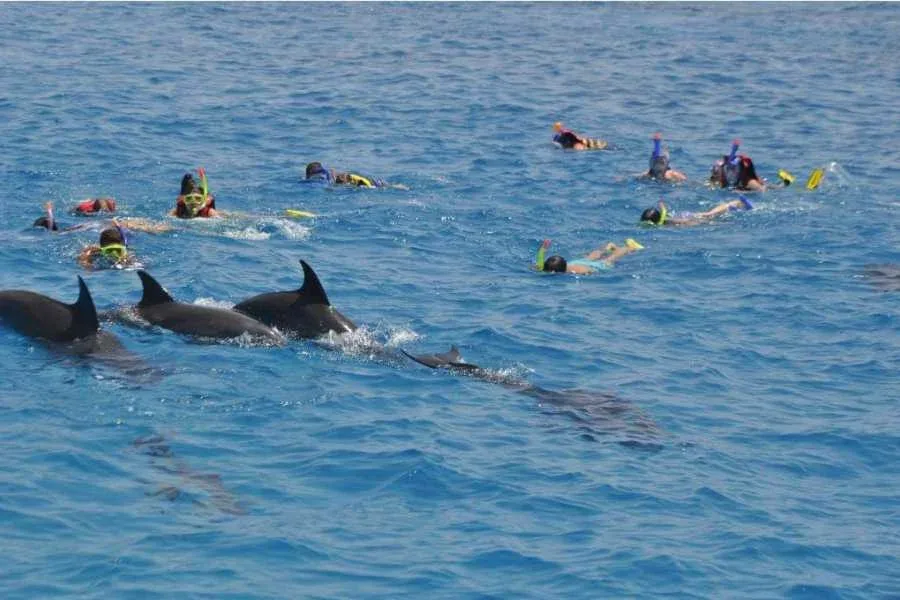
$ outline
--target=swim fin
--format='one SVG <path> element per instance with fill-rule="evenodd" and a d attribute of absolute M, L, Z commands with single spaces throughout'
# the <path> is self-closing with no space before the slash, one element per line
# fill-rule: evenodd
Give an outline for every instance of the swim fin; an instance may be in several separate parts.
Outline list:
<path fill-rule="evenodd" d="M 640 250 L 645 248 L 632 238 L 626 238 L 625 243 L 626 247 L 632 250 Z"/>
<path fill-rule="evenodd" d="M 740 195 L 739 198 L 743 205 L 746 210 L 752 210 L 753 206 L 749 200 L 744 195 Z"/>
<path fill-rule="evenodd" d="M 815 190 L 820 184 L 824 176 L 824 171 L 822 168 L 818 168 L 813 170 L 808 179 L 806 183 L 806 190 Z"/>
<path fill-rule="evenodd" d="M 786 187 L 790 185 L 795 181 L 795 177 L 789 172 L 783 169 L 778 171 L 778 176 L 782 181 Z"/>

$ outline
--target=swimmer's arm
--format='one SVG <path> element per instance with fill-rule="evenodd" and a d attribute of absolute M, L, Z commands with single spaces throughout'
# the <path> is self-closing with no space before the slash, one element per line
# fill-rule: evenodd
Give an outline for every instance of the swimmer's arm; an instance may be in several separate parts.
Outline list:
<path fill-rule="evenodd" d="M 747 186 L 747 191 L 758 191 L 760 192 L 765 191 L 766 187 L 764 183 L 757 179 L 748 181 Z"/>
<path fill-rule="evenodd" d="M 669 169 L 665 174 L 665 178 L 670 181 L 677 182 L 682 182 L 688 179 L 686 175 L 673 169 Z"/>
<path fill-rule="evenodd" d="M 594 273 L 594 270 L 584 265 L 567 265 L 566 271 L 571 274 L 586 275 Z"/>
<path fill-rule="evenodd" d="M 78 261 L 79 265 L 85 268 L 92 268 L 94 260 L 99 252 L 99 246 L 88 246 L 82 250 L 78 257 Z"/>

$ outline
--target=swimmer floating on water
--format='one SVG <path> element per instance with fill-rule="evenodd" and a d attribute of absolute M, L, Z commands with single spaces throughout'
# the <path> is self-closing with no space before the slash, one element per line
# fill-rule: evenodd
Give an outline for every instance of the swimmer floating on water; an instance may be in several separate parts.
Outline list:
<path fill-rule="evenodd" d="M 181 192 L 177 198 L 175 208 L 170 212 L 171 216 L 185 219 L 200 218 L 209 218 L 218 216 L 215 206 L 215 197 L 209 193 L 208 183 L 204 167 L 199 167 L 197 171 L 200 178 L 200 185 L 198 186 L 191 173 L 186 173 L 181 182 Z"/>
<path fill-rule="evenodd" d="M 720 204 L 708 211 L 693 213 L 680 213 L 676 215 L 669 214 L 668 210 L 664 202 L 660 201 L 657 208 L 649 208 L 643 211 L 640 219 L 643 224 L 647 224 L 663 226 L 691 226 L 701 224 L 731 211 L 744 209 L 749 211 L 754 207 L 746 197 L 740 195 L 739 199 Z"/>
<path fill-rule="evenodd" d="M 51 231 L 63 233 L 91 228 L 100 225 L 95 222 L 90 224 L 83 223 L 61 228 L 59 223 L 54 216 L 52 201 L 45 204 L 46 215 L 38 218 L 33 222 L 32 227 L 36 227 L 45 228 Z M 173 228 L 169 225 L 164 223 L 156 223 L 147 219 L 141 218 L 123 218 L 113 223 L 132 230 L 141 231 L 152 233 L 161 233 L 169 231 Z"/>
<path fill-rule="evenodd" d="M 96 214 L 102 212 L 116 212 L 116 203 L 115 199 L 106 197 L 100 198 L 89 198 L 78 203 L 73 210 L 73 213 L 80 216 L 87 216 Z"/>
<path fill-rule="evenodd" d="M 78 260 L 79 264 L 85 268 L 101 268 L 105 267 L 122 268 L 136 265 L 135 257 L 128 249 L 128 237 L 126 232 L 121 226 L 114 222 L 114 226 L 101 231 L 98 245 L 91 245 L 84 248 L 79 255 Z"/>
<path fill-rule="evenodd" d="M 587 275 L 611 268 L 621 258 L 644 247 L 633 239 L 627 238 L 624 247 L 617 246 L 611 242 L 604 247 L 595 250 L 587 254 L 582 258 L 567 262 L 562 256 L 555 255 L 545 259 L 545 254 L 552 242 L 548 239 L 544 240 L 538 251 L 535 264 L 536 269 L 543 272 L 566 273 L 581 275 Z"/>
<path fill-rule="evenodd" d="M 653 179 L 657 181 L 678 182 L 686 181 L 687 177 L 682 173 L 671 168 L 669 160 L 669 154 L 668 149 L 662 147 L 662 138 L 660 133 L 656 133 L 653 138 L 654 142 L 654 148 L 650 158 L 648 171 L 640 175 L 641 178 L 646 178 Z"/>
<path fill-rule="evenodd" d="M 735 139 L 732 144 L 730 155 L 724 155 L 712 166 L 709 182 L 713 187 L 730 188 L 745 191 L 765 191 L 767 187 L 766 182 L 760 178 L 756 172 L 752 159 L 748 156 L 743 154 L 737 154 L 741 140 Z M 787 171 L 780 170 L 779 175 L 784 187 L 789 186 L 794 179 Z"/>
<path fill-rule="evenodd" d="M 391 188 L 409 190 L 407 186 L 400 184 L 391 184 L 383 180 L 365 177 L 365 176 L 349 172 L 339 172 L 333 169 L 329 169 L 325 167 L 319 162 L 311 162 L 306 165 L 305 174 L 305 180 L 309 182 L 320 182 L 328 184 L 345 185 L 354 187 L 373 188 Z"/>
<path fill-rule="evenodd" d="M 553 128 L 555 133 L 552 141 L 564 149 L 579 150 L 601 150 L 608 148 L 608 143 L 604 140 L 585 137 L 565 128 L 561 122 L 556 122 Z"/>

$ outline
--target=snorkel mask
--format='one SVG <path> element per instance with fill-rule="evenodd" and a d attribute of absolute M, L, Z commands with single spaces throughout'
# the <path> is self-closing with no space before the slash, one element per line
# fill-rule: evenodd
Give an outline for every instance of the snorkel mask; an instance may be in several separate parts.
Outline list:
<path fill-rule="evenodd" d="M 196 217 L 202 209 L 206 202 L 206 197 L 204 194 L 195 192 L 184 196 L 184 203 L 190 212 L 192 216 Z"/>
<path fill-rule="evenodd" d="M 121 243 L 113 243 L 100 246 L 101 255 L 106 258 L 116 262 L 120 261 L 127 257 L 128 236 L 127 231 L 116 222 L 114 221 L 113 223 L 122 241 Z"/>
<path fill-rule="evenodd" d="M 667 150 L 663 150 L 661 144 L 661 137 L 658 132 L 654 137 L 654 149 L 649 162 L 649 174 L 653 177 L 659 179 L 664 178 L 666 172 L 669 168 L 669 155 Z"/>
<path fill-rule="evenodd" d="M 123 260 L 127 255 L 127 246 L 120 244 L 110 244 L 100 247 L 100 251 L 103 257 L 117 262 Z"/>
<path fill-rule="evenodd" d="M 318 181 L 327 183 L 331 183 L 333 180 L 330 170 L 320 164 L 312 170 L 306 173 L 306 180 L 311 181 Z"/>

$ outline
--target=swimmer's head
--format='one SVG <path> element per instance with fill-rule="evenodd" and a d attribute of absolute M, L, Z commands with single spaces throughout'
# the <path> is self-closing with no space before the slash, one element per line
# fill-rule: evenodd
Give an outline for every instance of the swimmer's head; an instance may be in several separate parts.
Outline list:
<path fill-rule="evenodd" d="M 566 272 L 567 266 L 567 261 L 561 256 L 555 255 L 546 259 L 543 265 L 543 272 Z"/>
<path fill-rule="evenodd" d="M 101 248 L 107 246 L 115 244 L 118 245 L 127 245 L 122 231 L 119 227 L 111 227 L 101 230 L 99 242 Z"/>
<path fill-rule="evenodd" d="M 50 219 L 46 216 L 42 216 L 34 221 L 32 227 L 39 227 L 49 229 L 51 229 L 50 224 L 51 224 Z M 53 220 L 52 227 L 52 231 L 58 231 L 58 224 Z"/>
<path fill-rule="evenodd" d="M 559 133 L 563 131 L 564 129 L 563 124 L 560 122 L 555 122 L 553 127 L 554 131 L 554 132 Z"/>
<path fill-rule="evenodd" d="M 649 172 L 650 176 L 657 179 L 661 179 L 665 177 L 665 173 L 669 170 L 669 157 L 667 151 L 663 151 L 659 155 L 651 156 L 649 164 Z"/>
<path fill-rule="evenodd" d="M 188 195 L 197 192 L 197 186 L 192 174 L 187 172 L 183 177 L 181 181 L 181 195 Z"/>
<path fill-rule="evenodd" d="M 659 224 L 661 220 L 661 211 L 657 208 L 649 208 L 644 210 L 640 217 L 641 222 L 647 222 L 655 224 Z"/>
<path fill-rule="evenodd" d="M 305 174 L 306 172 L 306 179 L 319 179 L 326 180 L 330 179 L 330 172 L 319 162 L 312 162 L 307 164 Z"/>

